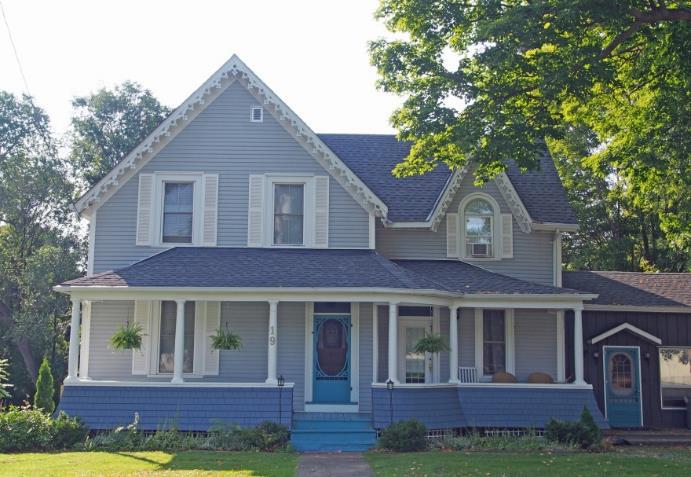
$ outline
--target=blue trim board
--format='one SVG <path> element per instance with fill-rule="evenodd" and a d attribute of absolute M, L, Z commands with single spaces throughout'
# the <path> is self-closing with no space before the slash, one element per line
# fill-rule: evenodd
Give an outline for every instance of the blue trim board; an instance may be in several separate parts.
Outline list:
<path fill-rule="evenodd" d="M 71 416 L 78 416 L 91 430 L 105 430 L 133 423 L 135 412 L 140 414 L 140 430 L 151 430 L 174 428 L 184 431 L 206 431 L 216 423 L 236 424 L 245 427 L 255 426 L 264 421 L 280 422 L 290 428 L 292 419 L 293 393 L 292 387 L 281 389 L 281 410 L 279 414 L 279 388 L 187 387 L 135 386 L 131 387 L 111 386 L 65 386 L 57 411 L 63 411 Z"/>
<path fill-rule="evenodd" d="M 589 389 L 575 389 L 472 387 L 441 387 L 439 388 L 399 388 L 391 391 L 391 408 L 389 391 L 382 388 L 373 388 L 373 407 L 374 427 L 378 429 L 385 428 L 391 421 L 393 415 L 393 421 L 418 419 L 431 429 L 466 428 L 543 428 L 551 418 L 568 421 L 578 420 L 584 406 L 588 408 L 598 425 L 602 428 L 609 427 L 597 406 L 593 391 Z"/>

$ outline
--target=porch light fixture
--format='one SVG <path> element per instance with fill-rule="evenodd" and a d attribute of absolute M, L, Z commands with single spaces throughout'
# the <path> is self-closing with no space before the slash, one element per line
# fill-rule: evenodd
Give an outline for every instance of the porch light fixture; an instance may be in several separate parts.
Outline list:
<path fill-rule="evenodd" d="M 390 379 L 386 382 L 387 390 L 392 391 L 394 387 L 394 382 Z"/>
<path fill-rule="evenodd" d="M 386 383 L 387 389 L 389 392 L 389 401 L 390 419 L 389 424 L 391 425 L 393 422 L 393 412 L 392 395 L 394 387 L 394 382 L 389 377 L 389 379 Z"/>
<path fill-rule="evenodd" d="M 277 383 L 279 395 L 279 424 L 282 424 L 282 390 L 285 384 L 285 380 L 283 376 L 284 375 L 280 375 L 277 380 Z"/>
<path fill-rule="evenodd" d="M 285 383 L 285 380 L 282 374 L 278 378 L 277 383 L 278 387 L 284 387 Z"/>
<path fill-rule="evenodd" d="M 599 359 L 600 353 L 596 351 L 596 352 L 593 353 L 593 357 L 595 360 Z"/>

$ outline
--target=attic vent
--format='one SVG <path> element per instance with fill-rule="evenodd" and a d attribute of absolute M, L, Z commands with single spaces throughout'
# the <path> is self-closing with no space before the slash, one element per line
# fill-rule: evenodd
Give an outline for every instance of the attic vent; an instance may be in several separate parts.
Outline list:
<path fill-rule="evenodd" d="M 263 108 L 259 106 L 253 106 L 251 109 L 251 122 L 262 122 L 263 120 Z"/>

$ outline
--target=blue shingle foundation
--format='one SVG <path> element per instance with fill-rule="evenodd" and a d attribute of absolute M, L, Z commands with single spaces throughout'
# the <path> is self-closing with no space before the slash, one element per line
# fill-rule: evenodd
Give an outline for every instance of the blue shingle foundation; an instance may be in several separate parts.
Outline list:
<path fill-rule="evenodd" d="M 608 424 L 597 407 L 592 389 L 507 388 L 488 387 L 454 387 L 393 389 L 391 397 L 393 406 L 389 406 L 389 390 L 377 387 L 373 391 L 373 401 L 374 427 L 378 429 L 385 428 L 390 423 L 392 413 L 394 422 L 403 420 L 418 419 L 431 429 L 468 428 L 543 428 L 551 418 L 569 421 L 574 421 L 579 419 L 584 406 L 588 408 L 598 425 L 603 428 L 608 428 Z"/>
<path fill-rule="evenodd" d="M 115 386 L 72 385 L 65 387 L 57 410 L 72 416 L 79 416 L 91 430 L 105 430 L 133 423 L 135 411 L 140 415 L 140 430 L 153 430 L 171 428 L 186 431 L 206 431 L 216 423 L 235 424 L 246 427 L 256 426 L 264 421 L 279 422 L 287 426 L 291 426 L 293 392 L 292 388 L 282 388 L 281 410 L 279 414 L 279 388 L 192 387 L 144 386 L 121 387 Z"/>

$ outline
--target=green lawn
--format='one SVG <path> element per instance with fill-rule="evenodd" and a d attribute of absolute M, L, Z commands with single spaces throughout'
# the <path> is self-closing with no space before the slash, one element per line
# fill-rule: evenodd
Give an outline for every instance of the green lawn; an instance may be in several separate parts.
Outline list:
<path fill-rule="evenodd" d="M 366 457 L 377 477 L 470 476 L 492 477 L 497 476 L 579 476 L 584 477 L 615 476 L 619 477 L 632 476 L 688 477 L 691 473 L 691 452 L 687 450 L 657 449 L 644 449 L 636 448 L 603 453 L 574 453 L 560 454 L 538 453 L 459 452 L 429 452 L 405 454 L 367 453 Z"/>
<path fill-rule="evenodd" d="M 0 454 L 0 476 L 24 477 L 55 476 L 146 476 L 161 472 L 165 475 L 178 476 L 217 476 L 252 477 L 259 476 L 294 477 L 297 465 L 297 455 L 289 453 L 215 452 L 192 451 L 179 453 L 153 452 L 112 453 L 108 452 L 78 452 L 15 454 Z"/>

